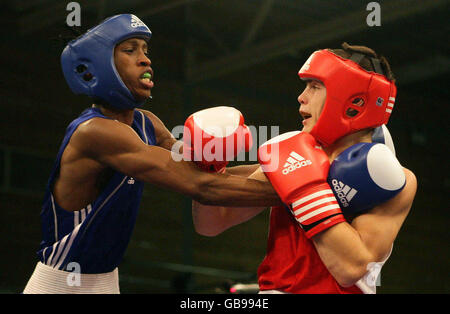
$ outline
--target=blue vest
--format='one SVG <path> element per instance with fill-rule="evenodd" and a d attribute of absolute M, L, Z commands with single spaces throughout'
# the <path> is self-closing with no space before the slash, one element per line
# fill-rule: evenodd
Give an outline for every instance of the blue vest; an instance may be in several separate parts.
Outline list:
<path fill-rule="evenodd" d="M 130 239 L 134 227 L 143 189 L 143 183 L 114 170 L 110 179 L 105 185 L 97 198 L 84 208 L 73 212 L 66 211 L 57 204 L 52 194 L 53 185 L 59 173 L 61 157 L 72 135 L 80 124 L 95 117 L 108 119 L 96 108 L 88 108 L 68 126 L 47 185 L 41 215 L 41 220 L 43 240 L 37 253 L 41 262 L 60 270 L 66 270 L 67 265 L 73 261 L 79 264 L 81 273 L 103 273 L 112 271 L 120 264 Z M 132 127 L 144 142 L 150 145 L 155 145 L 156 141 L 153 124 L 142 112 L 135 110 Z"/>

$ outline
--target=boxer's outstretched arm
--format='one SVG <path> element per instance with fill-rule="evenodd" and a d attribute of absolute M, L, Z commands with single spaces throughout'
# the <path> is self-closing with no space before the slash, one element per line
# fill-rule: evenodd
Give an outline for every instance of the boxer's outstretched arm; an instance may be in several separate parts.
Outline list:
<path fill-rule="evenodd" d="M 390 251 L 394 241 L 411 207 L 417 188 L 417 182 L 413 173 L 405 168 L 406 184 L 403 190 L 393 198 L 386 202 L 355 218 L 351 223 L 344 222 L 336 225 L 318 234 L 312 238 L 315 246 L 324 264 L 333 276 L 341 286 L 350 286 L 356 283 L 368 271 L 367 267 L 372 262 L 380 262 L 386 258 Z"/>
<path fill-rule="evenodd" d="M 268 207 L 227 207 L 204 205 L 194 201 L 192 203 L 192 212 L 193 222 L 196 232 L 205 236 L 215 236 L 234 226 L 249 220 L 257 215 Z M 267 179 L 257 163 L 256 170 L 248 177 L 250 178 L 265 182 L 267 182 Z M 282 204 L 280 199 L 278 206 Z M 251 168 L 256 168 L 252 166 Z"/>
<path fill-rule="evenodd" d="M 141 109 L 136 109 L 138 110 L 145 114 L 151 121 L 153 125 L 155 133 L 156 141 L 157 141 L 156 145 L 168 150 L 172 150 L 173 145 L 178 141 L 175 138 L 166 127 L 162 121 L 154 114 L 150 111 Z M 182 151 L 182 146 L 180 146 L 180 150 L 179 153 L 183 152 Z"/>
<path fill-rule="evenodd" d="M 248 165 L 242 165 L 231 167 L 227 167 L 226 169 L 226 173 L 239 176 L 247 177 L 251 175 L 260 168 L 260 166 L 257 162 L 256 164 Z"/>
<path fill-rule="evenodd" d="M 131 127 L 115 120 L 95 118 L 81 125 L 71 139 L 72 145 L 86 157 L 108 166 L 120 172 L 142 181 L 155 184 L 189 196 L 202 203 L 213 205 L 238 206 L 268 206 L 279 203 L 279 199 L 269 183 L 251 179 L 223 174 L 212 174 L 201 171 L 194 163 L 187 161 L 175 161 L 171 152 L 158 146 L 145 145 Z"/>

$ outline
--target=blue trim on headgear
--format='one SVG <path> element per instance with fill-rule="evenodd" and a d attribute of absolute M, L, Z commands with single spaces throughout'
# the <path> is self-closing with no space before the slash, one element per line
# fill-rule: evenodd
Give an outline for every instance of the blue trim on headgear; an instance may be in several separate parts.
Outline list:
<path fill-rule="evenodd" d="M 82 36 L 68 43 L 61 55 L 61 62 L 64 75 L 67 82 L 72 91 L 76 94 L 82 94 L 102 99 L 112 106 L 121 109 L 131 109 L 141 106 L 144 102 L 137 102 L 122 80 L 116 69 L 114 62 L 114 49 L 117 44 L 127 39 L 135 37 L 142 37 L 148 41 L 152 34 L 149 28 L 138 18 L 131 14 L 122 14 L 108 18 L 98 25 L 90 29 Z M 89 81 L 84 78 L 91 78 Z"/>

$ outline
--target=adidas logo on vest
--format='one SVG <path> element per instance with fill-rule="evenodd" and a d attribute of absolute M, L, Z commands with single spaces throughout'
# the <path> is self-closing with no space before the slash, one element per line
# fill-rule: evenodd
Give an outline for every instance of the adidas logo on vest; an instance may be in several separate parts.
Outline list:
<path fill-rule="evenodd" d="M 351 200 L 356 194 L 358 191 L 355 189 L 335 179 L 331 180 L 334 189 L 340 201 L 344 207 L 348 207 Z"/>
<path fill-rule="evenodd" d="M 286 161 L 283 167 L 282 174 L 286 175 L 304 166 L 307 166 L 312 164 L 311 160 L 306 160 L 296 152 L 292 151 Z"/>

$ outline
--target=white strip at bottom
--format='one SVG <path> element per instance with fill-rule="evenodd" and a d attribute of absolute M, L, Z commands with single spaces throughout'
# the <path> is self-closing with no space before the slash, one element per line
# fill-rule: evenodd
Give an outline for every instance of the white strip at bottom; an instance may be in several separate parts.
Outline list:
<path fill-rule="evenodd" d="M 25 294 L 120 294 L 118 275 L 118 268 L 109 273 L 93 274 L 84 274 L 59 270 L 45 264 L 38 262 L 34 271 L 23 292 Z"/>

